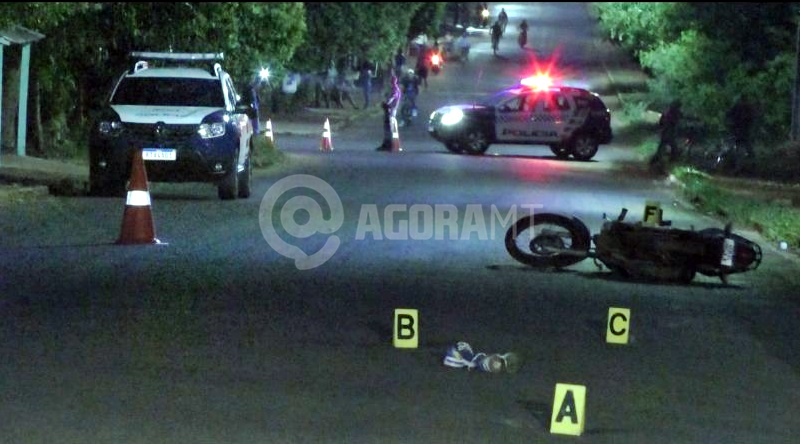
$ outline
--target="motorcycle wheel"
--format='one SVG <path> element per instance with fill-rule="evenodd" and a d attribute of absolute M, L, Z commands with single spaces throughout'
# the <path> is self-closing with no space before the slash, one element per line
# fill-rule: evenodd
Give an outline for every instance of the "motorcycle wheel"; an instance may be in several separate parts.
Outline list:
<path fill-rule="evenodd" d="M 536 267 L 547 267 L 562 268 L 580 262 L 588 256 L 591 241 L 591 237 L 588 229 L 582 222 L 577 219 L 549 213 L 543 213 L 521 218 L 507 230 L 505 237 L 505 247 L 509 254 L 516 260 L 524 264 Z"/>

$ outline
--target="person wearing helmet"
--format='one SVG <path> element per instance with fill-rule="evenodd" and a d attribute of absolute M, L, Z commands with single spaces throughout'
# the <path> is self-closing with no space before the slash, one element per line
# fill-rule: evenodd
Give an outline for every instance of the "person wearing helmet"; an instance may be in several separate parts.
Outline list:
<path fill-rule="evenodd" d="M 401 89 L 404 99 L 408 101 L 408 103 L 411 108 L 413 117 L 417 115 L 417 108 L 415 100 L 419 92 L 419 88 L 421 81 L 415 73 L 413 69 L 408 69 L 403 77 L 401 81 Z"/>
<path fill-rule="evenodd" d="M 411 123 L 413 118 L 418 115 L 417 107 L 415 101 L 418 94 L 421 82 L 419 78 L 415 73 L 413 69 L 408 69 L 404 74 L 400 81 L 402 96 L 402 102 L 400 108 L 400 113 L 401 117 L 399 122 L 400 126 L 409 126 Z"/>

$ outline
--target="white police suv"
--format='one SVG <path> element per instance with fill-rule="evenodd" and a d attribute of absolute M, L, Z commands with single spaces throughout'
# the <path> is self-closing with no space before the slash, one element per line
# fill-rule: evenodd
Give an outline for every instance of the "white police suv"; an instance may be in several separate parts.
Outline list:
<path fill-rule="evenodd" d="M 123 195 L 129 175 L 133 153 L 141 149 L 149 180 L 160 182 L 211 182 L 217 185 L 219 199 L 249 198 L 252 169 L 251 153 L 254 131 L 253 115 L 257 120 L 257 113 L 247 100 L 240 100 L 232 80 L 217 61 L 223 58 L 222 54 L 135 52 L 130 55 L 138 60 L 132 68 L 121 76 L 111 94 L 100 120 L 93 129 L 90 139 L 90 193 L 97 195 Z"/>
<path fill-rule="evenodd" d="M 558 158 L 572 157 L 578 160 L 590 160 L 597 152 L 600 144 L 607 144 L 613 139 L 610 123 L 610 112 L 597 94 L 576 87 L 541 85 L 534 79 L 525 79 L 514 87 L 504 90 L 474 104 L 446 106 L 435 110 L 430 116 L 428 130 L 431 136 L 444 144 L 447 149 L 455 153 L 484 154 L 491 143 L 531 145 L 548 145 Z"/>

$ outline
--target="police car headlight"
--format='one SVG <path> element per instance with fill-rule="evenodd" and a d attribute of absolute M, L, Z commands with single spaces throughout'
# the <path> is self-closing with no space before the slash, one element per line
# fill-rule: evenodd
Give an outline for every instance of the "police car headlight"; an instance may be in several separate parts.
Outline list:
<path fill-rule="evenodd" d="M 98 125 L 98 132 L 102 135 L 108 136 L 112 136 L 118 134 L 122 130 L 123 126 L 122 122 L 116 121 L 101 121 Z"/>
<path fill-rule="evenodd" d="M 221 122 L 216 122 L 214 123 L 204 123 L 199 126 L 198 133 L 201 137 L 205 139 L 219 137 L 224 136 L 226 131 L 225 124 Z"/>
<path fill-rule="evenodd" d="M 464 115 L 462 110 L 455 108 L 456 109 L 451 109 L 446 112 L 442 115 L 441 121 L 442 125 L 454 125 L 458 123 L 463 119 Z"/>

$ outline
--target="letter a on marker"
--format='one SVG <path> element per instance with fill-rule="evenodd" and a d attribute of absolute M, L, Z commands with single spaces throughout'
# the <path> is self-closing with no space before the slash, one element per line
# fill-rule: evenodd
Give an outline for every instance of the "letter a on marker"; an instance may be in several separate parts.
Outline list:
<path fill-rule="evenodd" d="M 552 412 L 550 432 L 554 434 L 562 434 L 580 436 L 584 430 L 585 420 L 584 416 L 586 388 L 585 386 L 558 383 L 556 387 Z"/>

